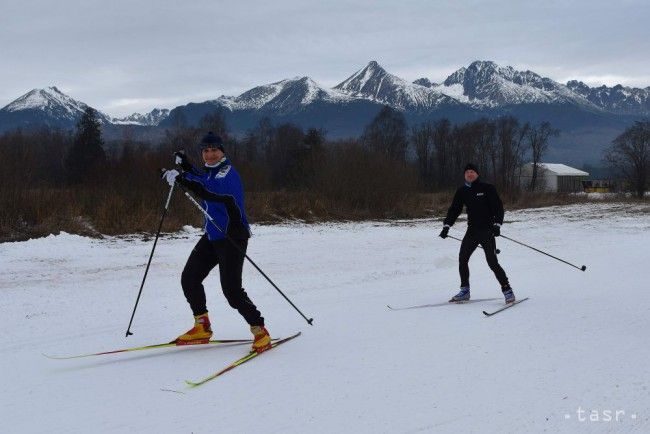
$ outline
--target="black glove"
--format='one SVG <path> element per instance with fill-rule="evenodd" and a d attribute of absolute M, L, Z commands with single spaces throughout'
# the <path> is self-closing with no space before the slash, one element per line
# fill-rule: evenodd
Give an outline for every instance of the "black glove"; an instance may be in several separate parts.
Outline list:
<path fill-rule="evenodd" d="M 445 239 L 448 235 L 449 230 L 449 226 L 447 226 L 445 225 L 442 230 L 440 234 L 438 235 L 442 238 Z"/>
<path fill-rule="evenodd" d="M 492 232 L 495 237 L 501 236 L 500 235 L 500 225 L 498 224 L 494 224 L 492 228 Z"/>
<path fill-rule="evenodd" d="M 192 165 L 190 164 L 188 159 L 184 152 L 185 151 L 178 151 L 174 153 L 175 159 L 175 164 L 179 166 L 183 171 L 189 171 L 192 169 Z"/>

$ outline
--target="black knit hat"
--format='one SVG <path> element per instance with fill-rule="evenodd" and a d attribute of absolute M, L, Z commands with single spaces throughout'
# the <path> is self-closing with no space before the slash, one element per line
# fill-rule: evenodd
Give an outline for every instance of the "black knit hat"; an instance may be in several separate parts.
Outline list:
<path fill-rule="evenodd" d="M 216 135 L 211 131 L 205 135 L 201 141 L 200 145 L 201 149 L 207 148 L 211 148 L 215 147 L 219 149 L 224 153 L 223 141 L 221 137 Z"/>
<path fill-rule="evenodd" d="M 465 166 L 464 171 L 464 172 L 468 170 L 472 170 L 476 172 L 478 174 L 480 173 L 478 167 L 475 165 L 471 163 L 469 163 Z"/>

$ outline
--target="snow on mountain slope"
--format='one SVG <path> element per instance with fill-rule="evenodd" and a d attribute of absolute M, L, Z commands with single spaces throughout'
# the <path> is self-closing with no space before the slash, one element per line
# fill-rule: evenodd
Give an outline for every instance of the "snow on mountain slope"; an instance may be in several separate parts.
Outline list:
<path fill-rule="evenodd" d="M 596 108 L 593 104 L 567 87 L 548 78 L 543 77 L 531 71 L 518 71 L 509 66 L 501 67 L 492 61 L 475 61 L 466 68 L 461 68 L 452 74 L 440 85 L 435 88 L 439 91 L 451 95 L 456 95 L 462 88 L 462 93 L 467 99 L 462 102 L 467 102 L 477 105 L 496 107 L 505 105 L 528 104 L 534 103 L 539 104 L 576 104 L 592 109 Z"/>
<path fill-rule="evenodd" d="M 53 118 L 75 121 L 82 115 L 87 106 L 85 103 L 78 101 L 63 93 L 57 87 L 53 86 L 43 89 L 34 89 L 18 98 L 3 108 L 1 110 L 7 112 L 36 111 L 41 112 L 46 115 Z M 110 117 L 103 113 L 98 111 L 100 121 L 104 123 L 110 123 Z"/>
<path fill-rule="evenodd" d="M 567 83 L 567 87 L 577 94 L 581 95 L 597 106 L 614 113 L 637 115 L 650 115 L 650 87 L 642 88 L 634 88 L 618 85 L 611 87 L 606 86 L 594 87 L 593 88 L 580 81 L 572 80 Z"/>
<path fill-rule="evenodd" d="M 236 96 L 224 96 L 201 103 L 190 103 L 176 108 L 190 107 L 190 118 L 221 107 L 231 111 L 260 112 L 265 116 L 301 114 L 324 103 L 325 109 L 308 112 L 314 126 L 336 110 L 336 105 L 346 108 L 346 119 L 367 119 L 367 113 L 380 104 L 418 116 L 432 114 L 453 116 L 459 112 L 468 113 L 483 110 L 489 116 L 495 113 L 494 108 L 522 105 L 537 105 L 530 110 L 539 110 L 540 115 L 548 116 L 548 110 L 542 105 L 563 106 L 570 105 L 572 110 L 585 114 L 610 117 L 611 122 L 626 122 L 619 115 L 650 115 L 650 88 L 640 89 L 620 86 L 591 88 L 582 82 L 570 81 L 565 85 L 530 71 L 519 71 L 509 66 L 503 67 L 491 61 L 476 61 L 451 73 L 443 83 L 437 84 L 426 78 L 421 78 L 412 83 L 389 73 L 375 61 L 371 62 L 332 89 L 321 86 L 309 77 L 297 77 L 255 87 Z M 43 125 L 72 128 L 86 105 L 62 93 L 55 87 L 44 89 L 34 89 L 0 110 L 0 131 L 19 127 L 26 128 Z M 147 125 L 151 126 L 164 125 L 170 111 L 155 109 L 146 115 L 136 113 L 130 116 L 112 119 L 100 112 L 100 117 L 103 123 Z M 564 110 L 565 107 L 553 107 L 552 110 Z"/>
<path fill-rule="evenodd" d="M 389 73 L 375 61 L 371 61 L 369 64 L 333 88 L 349 95 L 357 97 L 364 98 L 402 110 L 424 111 L 434 109 L 444 105 L 459 105 L 458 101 L 432 88 L 409 82 Z"/>
<path fill-rule="evenodd" d="M 650 426 L 650 372 L 643 368 L 650 356 L 646 333 L 650 325 L 650 294 L 645 284 L 650 278 L 646 255 L 650 229 L 647 204 L 611 203 L 553 207 L 507 213 L 502 233 L 589 268 L 585 273 L 506 240 L 499 239 L 500 259 L 518 296 L 531 300 L 488 319 L 480 311 L 501 306 L 501 301 L 392 312 L 386 304 L 402 306 L 446 301 L 458 288 L 458 241 L 436 237 L 442 222 L 430 220 L 328 224 L 256 226 L 247 252 L 306 314 L 314 317 L 314 326 L 309 327 L 249 264 L 244 267 L 244 286 L 263 314 L 271 334 L 280 337 L 301 330 L 304 335 L 199 388 L 189 390 L 182 380 L 203 378 L 247 352 L 244 347 L 170 349 L 75 360 L 48 360 L 40 354 L 74 354 L 168 341 L 189 328 L 193 319 L 178 282 L 184 263 L 201 233 L 195 229 L 160 238 L 129 339 L 123 338 L 153 241 L 138 237 L 91 239 L 64 234 L 25 242 L 0 244 L 2 268 L 0 275 L 0 324 L 6 332 L 0 338 L 0 374 L 3 386 L 0 402 L 3 430 L 15 434 L 39 432 L 68 433 L 170 432 L 225 433 L 377 433 L 435 432 L 518 433 L 647 433 Z M 243 320 L 223 299 L 216 269 L 205 283 L 215 338 L 245 338 L 250 334 Z M 501 298 L 500 289 L 479 250 L 470 260 L 473 298 Z M 463 236 L 463 220 L 451 228 L 454 235 Z M 604 418 L 613 411 L 622 411 L 618 420 Z"/>
<path fill-rule="evenodd" d="M 231 110 L 269 110 L 281 113 L 293 111 L 317 102 L 346 103 L 356 99 L 338 91 L 322 87 L 309 77 L 296 77 L 265 85 L 259 86 L 249 90 L 234 98 L 223 96 L 214 101 L 223 105 Z"/>
<path fill-rule="evenodd" d="M 133 125 L 156 126 L 169 115 L 170 109 L 159 109 L 157 108 L 146 114 L 135 113 L 131 115 L 121 118 L 113 118 L 112 123 L 119 125 Z"/>

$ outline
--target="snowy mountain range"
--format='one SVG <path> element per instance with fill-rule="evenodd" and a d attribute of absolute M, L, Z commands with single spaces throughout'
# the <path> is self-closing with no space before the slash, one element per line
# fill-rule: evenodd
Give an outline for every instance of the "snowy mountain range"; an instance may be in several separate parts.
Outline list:
<path fill-rule="evenodd" d="M 596 105 L 587 100 L 583 95 L 574 92 L 567 86 L 541 76 L 531 71 L 518 71 L 509 66 L 501 67 L 492 61 L 475 61 L 467 67 L 460 68 L 446 79 L 442 85 L 432 86 L 432 89 L 445 93 L 473 106 L 482 107 L 497 107 L 509 105 L 528 104 L 573 104 L 582 106 L 589 109 L 599 109 Z"/>
<path fill-rule="evenodd" d="M 121 118 L 113 118 L 112 121 L 113 124 L 122 125 L 133 125 L 152 126 L 156 126 L 164 119 L 169 115 L 169 109 L 159 109 L 157 108 L 146 114 L 135 113 L 131 115 Z"/>
<path fill-rule="evenodd" d="M 434 87 L 428 87 L 409 82 L 389 73 L 375 61 L 371 61 L 368 65 L 337 85 L 334 89 L 351 96 L 365 99 L 395 108 L 402 111 L 414 111 L 421 112 L 438 108 L 442 106 L 457 106 L 462 103 L 458 100 L 439 91 Z"/>
<path fill-rule="evenodd" d="M 604 86 L 592 88 L 579 81 L 570 81 L 565 85 L 530 71 L 518 71 L 509 66 L 502 67 L 491 61 L 476 61 L 455 71 L 439 84 L 423 77 L 411 83 L 388 72 L 375 61 L 371 62 L 332 89 L 321 86 L 309 77 L 297 77 L 255 87 L 237 96 L 224 96 L 201 103 L 192 103 L 174 109 L 182 111 L 189 106 L 205 105 L 212 109 L 221 108 L 231 113 L 255 111 L 267 115 L 284 116 L 301 112 L 313 105 L 343 105 L 369 103 L 389 106 L 407 113 L 425 114 L 429 112 L 462 107 L 482 111 L 526 104 L 553 105 L 571 105 L 585 110 L 622 115 L 650 115 L 650 88 L 610 87 Z M 54 86 L 43 89 L 34 89 L 21 96 L 0 110 L 0 131 L 22 126 L 43 125 L 73 127 L 87 105 L 64 94 Z M 157 108 L 146 114 L 135 113 L 121 118 L 113 118 L 100 111 L 100 120 L 103 124 L 154 126 L 161 125 L 169 116 L 170 110 Z"/>
<path fill-rule="evenodd" d="M 0 132 L 20 127 L 29 129 L 34 127 L 45 126 L 69 129 L 74 127 L 88 106 L 87 104 L 74 99 L 60 91 L 57 87 L 54 86 L 42 89 L 34 89 L 21 96 L 0 110 Z M 97 110 L 99 120 L 104 126 L 132 124 L 136 125 L 155 126 L 170 113 L 168 109 L 155 109 L 144 115 L 137 113 L 124 118 L 113 118 L 101 111 Z"/>
<path fill-rule="evenodd" d="M 567 83 L 567 87 L 575 93 L 580 95 L 595 105 L 607 111 L 618 114 L 637 115 L 635 114 L 650 115 L 650 86 L 645 88 L 632 88 L 619 85 L 612 87 L 602 86 L 592 88 L 580 81 L 572 80 Z"/>
<path fill-rule="evenodd" d="M 650 88 L 608 87 L 590 87 L 578 80 L 563 84 L 530 71 L 519 71 L 509 66 L 502 67 L 492 61 L 476 61 L 451 73 L 442 83 L 436 83 L 425 77 L 410 82 L 388 72 L 375 61 L 371 62 L 332 88 L 321 86 L 309 77 L 297 77 L 255 87 L 237 96 L 223 96 L 207 101 L 182 105 L 172 109 L 156 109 L 144 114 L 135 113 L 124 118 L 113 118 L 99 111 L 100 118 L 107 132 L 118 134 L 122 125 L 131 125 L 151 131 L 172 126 L 180 119 L 190 125 L 196 125 L 204 115 L 221 109 L 234 133 L 242 133 L 254 126 L 261 118 L 267 117 L 276 122 L 292 122 L 305 127 L 315 126 L 325 128 L 330 137 L 356 136 L 384 105 L 403 112 L 410 123 L 445 117 L 457 123 L 485 117 L 512 115 L 524 121 L 539 122 L 546 119 L 562 130 L 565 139 L 581 143 L 586 151 L 592 142 L 606 143 L 633 121 L 650 115 Z M 54 87 L 34 89 L 0 109 L 0 132 L 20 127 L 29 128 L 42 125 L 72 129 L 87 105 L 64 94 Z"/>
<path fill-rule="evenodd" d="M 347 103 L 355 99 L 334 89 L 323 88 L 309 77 L 297 77 L 292 79 L 288 79 L 266 85 L 259 86 L 249 90 L 236 97 L 229 97 L 223 96 L 214 102 L 222 105 L 231 111 L 242 110 L 255 110 L 276 112 L 280 114 L 292 112 L 297 107 L 306 106 L 319 101 L 333 103 Z"/>

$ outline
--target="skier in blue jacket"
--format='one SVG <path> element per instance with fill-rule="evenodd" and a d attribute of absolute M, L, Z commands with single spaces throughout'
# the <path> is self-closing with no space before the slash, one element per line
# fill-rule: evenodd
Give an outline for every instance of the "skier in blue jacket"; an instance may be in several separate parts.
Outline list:
<path fill-rule="evenodd" d="M 201 170 L 191 165 L 184 153 L 176 152 L 176 163 L 181 167 L 181 172 L 174 170 L 166 171 L 163 176 L 171 186 L 176 182 L 203 200 L 203 207 L 215 222 L 218 228 L 206 218 L 204 228 L 205 232 L 194 248 L 182 272 L 181 283 L 186 298 L 193 312 L 195 319 L 194 327 L 175 340 L 180 344 L 206 343 L 212 335 L 211 325 L 208 315 L 205 292 L 202 282 L 214 267 L 218 265 L 222 290 L 231 307 L 237 309 L 250 326 L 254 337 L 253 350 L 260 352 L 271 347 L 271 338 L 264 325 L 264 319 L 242 287 L 242 272 L 250 231 L 244 208 L 244 196 L 242 183 L 238 173 L 226 157 L 222 139 L 210 131 L 202 140 L 200 145 L 204 165 Z"/>

